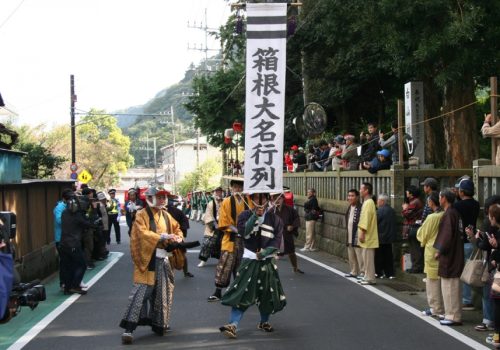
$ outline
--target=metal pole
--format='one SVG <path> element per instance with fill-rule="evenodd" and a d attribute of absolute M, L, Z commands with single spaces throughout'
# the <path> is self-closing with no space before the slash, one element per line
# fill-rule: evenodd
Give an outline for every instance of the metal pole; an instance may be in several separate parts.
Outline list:
<path fill-rule="evenodd" d="M 490 77 L 491 95 L 490 101 L 490 105 L 492 120 L 492 125 L 495 125 L 498 120 L 498 99 L 496 96 L 492 96 L 494 95 L 498 95 L 498 90 L 497 77 Z M 498 142 L 496 138 L 492 138 L 492 143 L 491 141 L 492 147 L 492 164 L 496 164 L 496 156 L 497 144 Z"/>
<path fill-rule="evenodd" d="M 201 129 L 197 128 L 196 139 L 197 144 L 196 155 L 196 166 L 198 169 L 199 165 L 199 158 L 200 142 L 199 137 L 200 139 L 200 130 Z"/>
<path fill-rule="evenodd" d="M 153 150 L 154 156 L 154 178 L 155 186 L 157 183 L 157 164 L 156 147 L 156 141 L 157 137 L 153 138 L 154 148 L 154 152 Z"/>
<path fill-rule="evenodd" d="M 71 108 L 70 112 L 71 116 L 71 155 L 72 163 L 76 163 L 76 148 L 75 127 L 75 105 L 76 99 L 74 83 L 74 75 L 70 75 L 70 92 Z"/>
<path fill-rule="evenodd" d="M 398 118 L 398 145 L 399 161 L 399 165 L 404 165 L 404 161 L 403 136 L 403 128 L 404 104 L 403 100 L 399 99 L 397 100 Z"/>
<path fill-rule="evenodd" d="M 173 141 L 173 176 L 172 191 L 175 195 L 176 191 L 176 147 L 175 130 L 174 111 L 173 106 L 171 106 L 172 129 Z"/>

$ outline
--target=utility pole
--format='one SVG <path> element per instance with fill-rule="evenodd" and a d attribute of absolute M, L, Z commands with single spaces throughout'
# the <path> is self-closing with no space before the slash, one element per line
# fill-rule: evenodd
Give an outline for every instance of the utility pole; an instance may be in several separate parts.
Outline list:
<path fill-rule="evenodd" d="M 172 149 L 173 159 L 173 168 L 172 187 L 172 191 L 175 195 L 176 191 L 176 144 L 175 133 L 175 129 L 174 110 L 172 105 L 171 107 L 171 112 L 170 110 L 172 121 L 172 127 L 173 145 Z"/>
<path fill-rule="evenodd" d="M 200 128 L 197 128 L 196 139 L 197 143 L 196 156 L 196 168 L 200 167 L 199 166 L 199 159 L 200 141 Z"/>
<path fill-rule="evenodd" d="M 195 43 L 192 48 L 188 42 L 188 50 L 195 50 L 200 51 L 205 53 L 205 57 L 204 68 L 205 71 L 209 71 L 208 66 L 208 51 L 220 51 L 220 49 L 212 49 L 208 48 L 208 41 L 209 31 L 213 32 L 219 30 L 215 28 L 209 28 L 208 25 L 207 9 L 205 7 L 204 18 L 205 23 L 201 22 L 199 26 L 197 25 L 195 20 L 194 25 L 190 25 L 189 20 L 187 24 L 188 28 L 197 29 L 204 31 L 205 35 L 205 40 L 204 47 L 201 43 L 199 49 Z"/>
<path fill-rule="evenodd" d="M 71 107 L 70 111 L 71 117 L 71 155 L 72 163 L 76 163 L 76 151 L 75 146 L 76 148 L 75 129 L 75 103 L 77 98 L 75 94 L 74 79 L 74 75 L 70 75 L 70 93 Z"/>

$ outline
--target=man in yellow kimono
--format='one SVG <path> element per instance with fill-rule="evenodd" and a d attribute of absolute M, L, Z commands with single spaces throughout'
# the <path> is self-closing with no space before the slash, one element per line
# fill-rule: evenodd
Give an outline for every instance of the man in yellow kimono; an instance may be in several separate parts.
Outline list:
<path fill-rule="evenodd" d="M 376 205 L 372 198 L 373 194 L 373 187 L 371 183 L 364 182 L 361 186 L 359 191 L 363 201 L 358 227 L 358 238 L 359 244 L 362 249 L 363 260 L 365 269 L 364 274 L 364 278 L 359 282 L 364 285 L 371 285 L 375 284 L 375 249 L 379 247 Z"/>
<path fill-rule="evenodd" d="M 215 291 L 208 299 L 209 302 L 219 301 L 222 295 L 221 290 L 229 286 L 231 275 L 235 276 L 243 255 L 243 244 L 241 236 L 238 234 L 237 223 L 238 216 L 245 210 L 249 210 L 249 199 L 241 193 L 243 189 L 243 180 L 240 178 L 234 178 L 230 180 L 231 191 L 232 195 L 224 199 L 220 206 L 219 213 L 219 219 L 218 224 L 219 230 L 223 232 L 223 236 L 221 246 L 221 255 L 216 268 L 215 283 L 216 287 Z"/>
<path fill-rule="evenodd" d="M 424 222 L 417 232 L 417 240 L 421 242 L 421 246 L 425 248 L 424 253 L 424 271 L 426 274 L 426 292 L 429 308 L 421 312 L 425 316 L 430 316 L 438 318 L 439 316 L 444 314 L 444 307 L 440 279 L 438 275 L 438 266 L 439 262 L 434 258 L 437 251 L 433 246 L 439 230 L 439 224 L 444 212 L 440 209 L 439 194 L 436 190 L 428 194 L 427 204 L 432 211 L 426 218 Z"/>
<path fill-rule="evenodd" d="M 131 231 L 130 244 L 131 254 L 134 266 L 133 280 L 134 284 L 129 300 L 129 304 L 119 326 L 126 330 L 122 335 L 122 343 L 131 344 L 133 340 L 132 333 L 138 325 L 150 325 L 155 333 L 159 335 L 164 335 L 168 328 L 172 303 L 174 284 L 174 276 L 172 268 L 169 262 L 170 251 L 183 241 L 183 234 L 177 221 L 165 210 L 167 191 L 157 187 L 150 187 L 145 193 L 148 206 L 138 211 Z"/>

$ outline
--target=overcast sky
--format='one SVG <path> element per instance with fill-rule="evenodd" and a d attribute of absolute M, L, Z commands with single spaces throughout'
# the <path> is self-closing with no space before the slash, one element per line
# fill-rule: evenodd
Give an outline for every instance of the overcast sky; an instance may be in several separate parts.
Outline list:
<path fill-rule="evenodd" d="M 19 115 L 19 124 L 34 124 L 46 123 L 48 127 L 69 122 L 70 99 L 69 94 L 70 73 L 75 75 L 75 87 L 78 98 L 76 108 L 86 111 L 93 107 L 110 111 L 144 103 L 161 90 L 179 81 L 191 62 L 198 63 L 204 56 L 203 52 L 187 50 L 188 44 L 200 46 L 205 40 L 204 31 L 188 28 L 187 23 L 200 25 L 207 7 L 208 26 L 217 28 L 225 22 L 230 13 L 228 2 L 221 0 L 15 0 L 0 0 L 0 92 L 5 102 L 14 108 Z M 219 43 L 209 40 L 209 48 L 218 48 Z"/>

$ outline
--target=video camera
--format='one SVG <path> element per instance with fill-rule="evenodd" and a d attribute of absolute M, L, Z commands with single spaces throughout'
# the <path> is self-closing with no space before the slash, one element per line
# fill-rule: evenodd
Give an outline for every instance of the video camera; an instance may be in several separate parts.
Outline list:
<path fill-rule="evenodd" d="M 14 258 L 14 249 L 10 241 L 16 237 L 16 215 L 11 212 L 0 212 L 0 252 L 3 253 L 9 263 L 4 266 L 0 260 L 0 271 L 4 271 L 4 277 L 11 276 L 7 279 L 0 279 L 0 291 L 4 290 L 8 294 L 0 293 L 0 297 L 4 300 L 0 300 L 0 310 L 7 305 L 4 315 L 0 314 L 0 323 L 5 323 L 18 314 L 23 306 L 27 306 L 34 310 L 40 301 L 46 300 L 45 286 L 41 285 L 39 279 L 29 283 L 14 283 L 12 286 L 12 277 L 15 272 L 13 268 L 12 261 Z"/>

